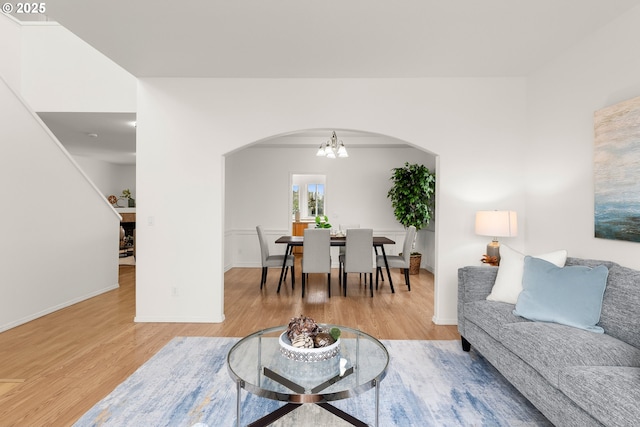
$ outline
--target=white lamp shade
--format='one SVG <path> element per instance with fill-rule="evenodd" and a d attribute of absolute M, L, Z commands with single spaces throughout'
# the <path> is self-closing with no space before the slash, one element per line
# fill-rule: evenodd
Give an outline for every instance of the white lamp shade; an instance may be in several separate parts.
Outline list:
<path fill-rule="evenodd" d="M 479 235 L 495 237 L 512 237 L 517 236 L 517 213 L 514 211 L 478 211 L 476 214 L 475 229 L 475 233 Z"/>
<path fill-rule="evenodd" d="M 343 158 L 348 157 L 348 154 L 346 148 L 343 143 L 340 143 L 340 145 L 337 152 L 338 156 Z"/>

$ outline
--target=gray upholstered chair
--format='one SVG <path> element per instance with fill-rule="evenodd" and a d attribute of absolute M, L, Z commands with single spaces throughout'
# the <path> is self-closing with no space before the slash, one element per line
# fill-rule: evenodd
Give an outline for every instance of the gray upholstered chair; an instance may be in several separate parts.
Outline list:
<path fill-rule="evenodd" d="M 342 262 L 345 252 L 345 246 L 339 246 L 339 280 L 340 288 L 342 288 Z M 346 236 L 348 229 L 360 229 L 360 224 L 339 224 L 339 231 L 342 236 Z"/>
<path fill-rule="evenodd" d="M 339 227 L 340 232 L 345 236 L 346 236 L 348 229 L 359 229 L 361 224 L 340 224 Z M 340 287 L 342 287 L 342 260 L 344 256 L 345 252 L 345 246 L 340 246 L 339 249 L 340 270 L 339 279 Z M 384 281 L 384 277 L 382 277 L 382 281 Z M 366 275 L 365 277 L 365 284 L 366 282 Z"/>
<path fill-rule="evenodd" d="M 343 293 L 346 297 L 347 291 L 347 273 L 365 273 L 365 284 L 366 282 L 366 273 L 369 273 L 369 281 L 372 298 L 373 296 L 373 285 L 372 276 L 373 262 L 372 258 L 373 242 L 373 229 L 351 229 L 346 233 L 345 254 L 341 257 L 342 283 Z"/>
<path fill-rule="evenodd" d="M 410 292 L 410 281 L 409 274 L 411 250 L 416 234 L 416 229 L 414 226 L 410 226 L 407 230 L 403 246 L 402 256 L 396 255 L 388 255 L 386 256 L 389 268 L 399 268 L 403 270 L 406 284 L 408 288 Z M 376 265 L 379 272 L 381 268 L 386 268 L 383 255 L 376 255 Z M 382 274 L 377 272 L 376 277 L 376 290 L 378 286 L 378 276 Z M 390 275 L 389 276 L 389 282 L 392 283 Z"/>
<path fill-rule="evenodd" d="M 330 244 L 330 229 L 304 229 L 302 269 L 302 297 L 304 297 L 307 278 L 309 273 L 327 273 L 328 281 L 328 297 L 331 297 L 331 267 Z"/>
<path fill-rule="evenodd" d="M 266 283 L 268 268 L 280 268 L 281 272 L 277 290 L 279 292 L 283 279 L 288 268 L 291 268 L 291 273 L 292 289 L 294 288 L 295 282 L 294 266 L 295 262 L 295 256 L 286 254 L 284 255 L 270 255 L 268 244 L 264 237 L 262 227 L 258 225 L 256 229 L 260 245 L 261 255 L 262 275 L 260 285 L 261 290 Z"/>

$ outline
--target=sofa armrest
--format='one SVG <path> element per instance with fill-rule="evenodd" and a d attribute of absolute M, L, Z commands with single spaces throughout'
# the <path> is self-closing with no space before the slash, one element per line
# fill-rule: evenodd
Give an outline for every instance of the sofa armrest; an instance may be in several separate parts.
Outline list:
<path fill-rule="evenodd" d="M 468 302 L 480 300 L 484 300 L 490 294 L 496 279 L 498 268 L 489 266 L 469 266 L 458 269 L 458 299 L 464 302 Z"/>
<path fill-rule="evenodd" d="M 465 332 L 464 329 L 465 323 L 464 308 L 464 304 L 469 302 L 483 300 L 490 294 L 497 275 L 498 268 L 489 266 L 468 266 L 459 268 L 458 273 L 458 331 L 464 337 Z"/>

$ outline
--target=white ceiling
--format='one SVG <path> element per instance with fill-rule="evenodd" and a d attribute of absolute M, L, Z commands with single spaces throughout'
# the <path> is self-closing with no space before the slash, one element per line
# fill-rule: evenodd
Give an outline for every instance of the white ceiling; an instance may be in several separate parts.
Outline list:
<path fill-rule="evenodd" d="M 197 0 L 186 1 L 130 0 L 87 1 L 69 0 L 47 0 L 46 5 L 48 18 L 59 22 L 134 75 L 141 77 L 327 78 L 499 77 L 528 75 L 631 8 L 640 4 L 640 0 L 329 0 L 320 2 L 305 0 Z"/>
<path fill-rule="evenodd" d="M 290 134 L 271 137 L 258 142 L 252 147 L 291 148 L 308 148 L 310 152 L 315 153 L 319 147 L 331 139 L 332 132 L 336 132 L 336 136 L 339 142 L 342 141 L 345 145 L 347 149 L 356 148 L 387 148 L 392 147 L 397 148 L 406 147 L 410 147 L 411 145 L 402 140 L 388 136 L 376 134 L 369 132 L 340 129 L 310 129 L 303 131 L 297 131 Z"/>
<path fill-rule="evenodd" d="M 482 76 L 522 76 L 528 74 L 640 2 L 636 0 L 323 0 L 193 0 L 189 1 L 125 0 L 81 1 L 75 0 L 47 0 L 48 15 L 138 77 L 285 77 L 322 78 Z"/>
<path fill-rule="evenodd" d="M 132 113 L 95 113 L 41 112 L 37 114 L 71 154 L 100 160 L 116 164 L 136 164 L 136 141 L 135 125 L 136 115 Z"/>

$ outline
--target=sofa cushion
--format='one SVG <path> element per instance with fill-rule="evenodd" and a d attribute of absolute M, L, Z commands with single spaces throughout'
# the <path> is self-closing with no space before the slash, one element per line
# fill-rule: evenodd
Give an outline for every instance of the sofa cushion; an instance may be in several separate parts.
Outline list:
<path fill-rule="evenodd" d="M 581 408 L 561 391 L 553 386 L 533 368 L 511 352 L 504 349 L 500 352 L 498 365 L 495 365 L 508 380 L 556 426 L 561 427 L 602 427 L 602 424 Z M 517 427 L 525 427 L 523 424 Z"/>
<path fill-rule="evenodd" d="M 554 386 L 558 387 L 560 374 L 566 367 L 575 366 L 625 366 L 640 367 L 640 350 L 607 334 L 597 334 L 584 330 L 554 323 L 534 322 L 520 322 L 507 324 L 502 327 L 500 334 L 500 340 L 503 345 L 534 368 Z"/>
<path fill-rule="evenodd" d="M 491 292 L 486 300 L 515 304 L 519 295 L 522 290 L 522 281 L 525 255 L 513 249 L 506 245 L 502 245 L 500 251 L 501 258 L 495 282 Z M 564 266 L 567 258 L 567 250 L 561 250 L 545 254 L 537 255 L 534 257 L 544 259 L 560 267 Z"/>
<path fill-rule="evenodd" d="M 616 265 L 610 268 L 607 286 L 604 294 L 601 315 L 599 325 L 604 328 L 606 333 L 633 345 L 638 348 L 640 348 L 640 308 L 640 271 Z"/>
<path fill-rule="evenodd" d="M 640 368 L 628 367 L 592 366 L 588 367 L 569 367 L 561 371 L 559 389 L 579 406 L 603 424 L 609 426 L 624 426 L 637 425 L 640 415 Z"/>
<path fill-rule="evenodd" d="M 513 314 L 514 305 L 500 302 L 482 300 L 464 304 L 465 320 L 474 323 L 493 338 L 498 340 L 500 336 L 500 331 L 503 325 L 507 323 L 520 322 L 528 322 L 528 320 Z"/>
<path fill-rule="evenodd" d="M 582 266 L 571 266 L 561 268 L 545 260 L 526 256 L 524 260 L 523 290 L 518 298 L 514 314 L 531 320 L 553 322 L 601 333 L 605 332 L 603 328 L 596 325 L 600 318 L 603 295 L 607 281 L 608 269 L 603 265 L 593 268 Z"/>

